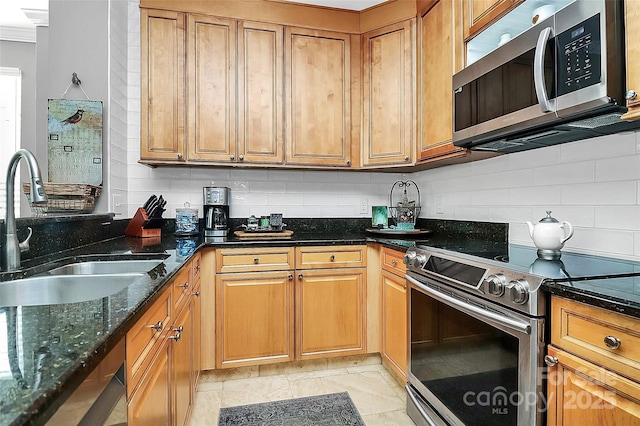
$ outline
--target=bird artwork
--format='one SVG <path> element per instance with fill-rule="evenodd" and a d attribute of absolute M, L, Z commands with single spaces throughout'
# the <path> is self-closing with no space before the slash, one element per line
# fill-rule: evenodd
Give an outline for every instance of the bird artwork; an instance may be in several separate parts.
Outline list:
<path fill-rule="evenodd" d="M 77 124 L 82 118 L 85 111 L 81 108 L 78 108 L 76 112 L 72 115 L 64 120 L 61 120 L 60 123 L 64 126 L 68 124 Z"/>

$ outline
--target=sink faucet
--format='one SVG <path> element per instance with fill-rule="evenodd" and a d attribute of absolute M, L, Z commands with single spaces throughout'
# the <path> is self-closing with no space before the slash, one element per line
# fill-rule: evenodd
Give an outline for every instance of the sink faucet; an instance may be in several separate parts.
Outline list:
<path fill-rule="evenodd" d="M 23 243 L 19 243 L 17 236 L 14 200 L 14 186 L 15 176 L 18 164 L 22 157 L 27 161 L 30 177 L 31 188 L 30 193 L 30 199 L 31 203 L 42 204 L 48 200 L 44 189 L 39 166 L 36 159 L 32 153 L 25 149 L 19 149 L 12 157 L 9 163 L 6 180 L 6 208 L 5 229 L 1 254 L 2 271 L 14 271 L 20 269 L 20 252 L 28 250 L 28 242 L 32 232 L 29 227 L 29 235 Z"/>

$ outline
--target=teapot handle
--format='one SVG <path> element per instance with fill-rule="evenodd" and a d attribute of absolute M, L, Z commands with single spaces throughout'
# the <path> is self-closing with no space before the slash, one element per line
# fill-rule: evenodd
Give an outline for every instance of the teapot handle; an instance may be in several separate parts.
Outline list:
<path fill-rule="evenodd" d="M 561 222 L 561 226 L 565 231 L 566 232 L 566 228 L 568 228 L 568 232 L 565 238 L 561 240 L 561 244 L 564 244 L 573 234 L 573 229 L 572 224 L 566 221 L 562 221 L 564 222 Z"/>

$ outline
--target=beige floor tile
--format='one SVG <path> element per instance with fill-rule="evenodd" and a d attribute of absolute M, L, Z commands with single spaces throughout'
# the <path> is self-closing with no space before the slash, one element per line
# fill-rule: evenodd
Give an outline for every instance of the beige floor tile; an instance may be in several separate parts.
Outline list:
<path fill-rule="evenodd" d="M 189 426 L 217 426 L 220 407 L 221 396 L 221 392 L 215 391 L 201 391 L 197 392 L 190 420 Z"/>
<path fill-rule="evenodd" d="M 389 391 L 389 385 L 381 375 L 377 372 L 368 372 L 366 373 L 360 373 L 326 377 L 322 379 L 329 392 L 335 392 L 348 391 L 357 408 L 361 415 L 365 415 L 404 409 L 406 403 L 394 393 Z"/>
<path fill-rule="evenodd" d="M 226 407 L 271 401 L 289 399 L 293 397 L 290 388 L 289 381 L 286 376 L 268 376 L 254 378 L 230 380 L 223 383 L 221 406 Z"/>
<path fill-rule="evenodd" d="M 404 409 L 403 410 L 399 410 L 382 413 L 368 415 L 366 416 L 362 416 L 363 420 L 367 426 L 414 426 L 414 422 L 409 418 Z"/>
<path fill-rule="evenodd" d="M 254 367 L 204 372 L 201 377 L 189 426 L 217 426 L 220 407 L 226 407 L 347 391 L 356 406 L 367 426 L 410 426 L 414 424 L 406 414 L 406 394 L 403 386 L 382 364 L 379 356 L 348 357 Z"/>

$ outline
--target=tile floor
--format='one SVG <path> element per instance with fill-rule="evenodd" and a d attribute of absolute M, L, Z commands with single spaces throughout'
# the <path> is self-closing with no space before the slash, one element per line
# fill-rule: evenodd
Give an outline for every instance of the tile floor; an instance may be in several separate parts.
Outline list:
<path fill-rule="evenodd" d="M 338 358 L 297 362 L 203 372 L 190 421 L 190 426 L 216 426 L 220 408 L 225 407 L 347 391 L 367 426 L 413 426 L 414 424 L 406 414 L 406 398 L 404 388 L 383 365 L 379 356 L 375 355 Z"/>

